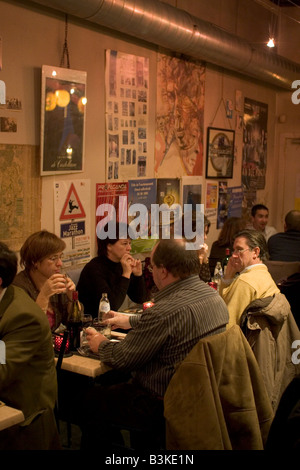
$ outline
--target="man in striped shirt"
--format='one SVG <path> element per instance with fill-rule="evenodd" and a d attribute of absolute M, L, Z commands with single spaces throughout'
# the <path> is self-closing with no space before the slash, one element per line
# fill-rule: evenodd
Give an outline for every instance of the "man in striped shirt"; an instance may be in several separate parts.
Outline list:
<path fill-rule="evenodd" d="M 114 370 L 131 373 L 130 381 L 112 386 L 96 385 L 91 394 L 98 404 L 96 414 L 94 406 L 87 428 L 97 434 L 98 443 L 104 439 L 109 446 L 107 424 L 123 416 L 120 420 L 157 436 L 157 427 L 164 431 L 163 412 L 163 397 L 177 364 L 183 360 L 200 339 L 206 336 L 223 332 L 229 319 L 227 307 L 217 292 L 199 279 L 199 259 L 196 251 L 187 249 L 185 240 L 160 240 L 151 253 L 151 263 L 154 281 L 159 291 L 155 296 L 155 305 L 144 311 L 141 315 L 127 316 L 113 312 L 114 317 L 108 320 L 114 328 L 130 329 L 126 338 L 118 343 L 109 342 L 103 335 L 91 330 L 88 336 L 91 349 L 99 354 L 100 360 Z M 106 374 L 99 377 L 99 382 L 106 383 Z M 93 438 L 89 432 L 89 439 L 83 439 L 90 444 Z M 145 446 L 149 446 L 149 442 L 145 442 Z"/>

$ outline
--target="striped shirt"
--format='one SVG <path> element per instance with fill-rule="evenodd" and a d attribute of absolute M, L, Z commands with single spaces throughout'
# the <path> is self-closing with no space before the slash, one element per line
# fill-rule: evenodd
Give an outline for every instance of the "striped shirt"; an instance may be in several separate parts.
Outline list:
<path fill-rule="evenodd" d="M 155 305 L 147 309 L 140 315 L 129 317 L 132 328 L 128 333 L 125 339 L 119 343 L 105 342 L 101 343 L 99 347 L 100 360 L 113 368 L 130 371 L 137 381 L 145 388 L 162 397 L 175 370 L 175 366 L 182 361 L 201 338 L 224 331 L 228 322 L 229 317 L 227 308 L 223 300 L 216 291 L 199 279 L 199 276 L 195 275 L 183 280 L 176 281 L 155 294 Z"/>

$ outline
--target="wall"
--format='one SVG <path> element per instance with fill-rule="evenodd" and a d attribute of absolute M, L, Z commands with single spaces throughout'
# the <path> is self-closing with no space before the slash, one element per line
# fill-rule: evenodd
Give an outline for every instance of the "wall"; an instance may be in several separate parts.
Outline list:
<path fill-rule="evenodd" d="M 11 143 L 39 145 L 40 135 L 41 65 L 59 66 L 64 43 L 65 25 L 64 15 L 26 2 L 0 1 L 0 35 L 3 41 L 3 69 L 0 73 L 0 79 L 6 82 L 8 96 L 18 96 L 22 99 L 23 109 L 18 116 L 18 133 L 5 135 L 0 132 L 0 143 Z M 150 103 L 156 103 L 156 47 L 134 39 L 76 19 L 69 19 L 68 40 L 71 68 L 87 71 L 87 96 L 85 158 L 84 172 L 76 175 L 76 178 L 85 178 L 91 180 L 91 216 L 93 221 L 95 210 L 95 184 L 105 180 L 105 86 L 104 82 L 105 62 L 105 49 L 112 49 L 149 57 L 150 63 Z M 259 200 L 270 207 L 270 224 L 281 224 L 281 215 L 277 215 L 278 195 L 276 189 L 278 178 L 277 170 L 280 157 L 278 147 L 278 115 L 284 113 L 288 116 L 286 126 L 295 133 L 299 126 L 298 111 L 296 107 L 291 105 L 289 93 L 276 90 L 269 86 L 208 65 L 206 76 L 205 111 L 205 130 L 210 125 L 221 98 L 235 100 L 235 89 L 241 89 L 243 96 L 266 103 L 269 107 L 268 150 L 268 166 L 266 188 L 258 192 Z M 228 28 L 243 31 L 241 5 L 237 0 L 213 1 L 202 0 L 189 2 L 191 13 L 204 19 L 214 19 Z M 54 222 L 53 186 L 56 180 L 72 180 L 73 174 L 42 177 L 42 202 L 41 227 L 54 231 Z M 239 186 L 241 181 L 241 137 L 237 137 L 237 158 L 234 165 L 234 178 L 228 181 L 229 186 Z M 149 148 L 154 148 L 155 105 L 150 108 Z M 228 122 L 221 106 L 213 124 L 217 127 L 227 127 Z M 209 245 L 217 236 L 217 229 L 213 225 L 208 241 Z M 177 6 L 186 8 L 186 2 L 180 1 Z M 92 233 L 92 247 L 95 242 L 95 234 Z M 242 5 L 246 6 L 249 2 L 242 0 Z M 206 149 L 206 133 L 205 131 L 204 149 Z M 213 13 L 218 12 L 216 19 Z"/>

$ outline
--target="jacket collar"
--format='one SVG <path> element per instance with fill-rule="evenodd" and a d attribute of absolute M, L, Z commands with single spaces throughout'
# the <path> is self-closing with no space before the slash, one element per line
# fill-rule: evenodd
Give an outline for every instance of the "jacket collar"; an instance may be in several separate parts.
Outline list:
<path fill-rule="evenodd" d="M 4 295 L 0 303 L 0 320 L 7 309 L 9 305 L 12 301 L 14 296 L 14 290 L 13 286 L 8 286 Z"/>

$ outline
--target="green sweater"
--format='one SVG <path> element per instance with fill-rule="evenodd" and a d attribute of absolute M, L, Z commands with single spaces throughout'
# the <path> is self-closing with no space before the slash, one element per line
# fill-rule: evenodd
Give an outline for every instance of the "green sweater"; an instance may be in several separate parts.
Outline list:
<path fill-rule="evenodd" d="M 228 328 L 235 324 L 239 324 L 242 313 L 249 304 L 256 299 L 268 297 L 280 292 L 269 272 L 267 266 L 263 264 L 258 264 L 241 272 L 229 285 L 222 281 L 220 287 L 220 294 L 224 300 L 228 308 L 229 314 L 229 322 L 226 328 Z"/>

